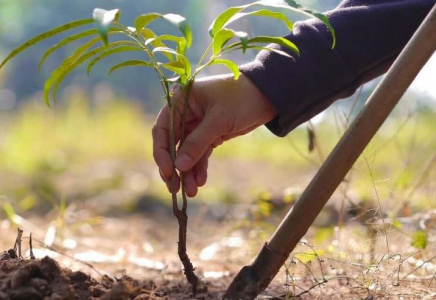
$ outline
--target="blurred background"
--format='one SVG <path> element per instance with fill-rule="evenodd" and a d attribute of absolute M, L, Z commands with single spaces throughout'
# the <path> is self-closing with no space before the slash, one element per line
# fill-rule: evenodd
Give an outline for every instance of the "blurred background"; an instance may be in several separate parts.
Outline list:
<path fill-rule="evenodd" d="M 127 253 L 155 254 L 152 258 L 167 262 L 175 259 L 175 246 L 169 254 L 162 250 L 175 243 L 177 224 L 171 217 L 170 196 L 161 181 L 152 157 L 151 127 L 156 114 L 164 103 L 155 74 L 147 69 L 129 68 L 107 76 L 108 67 L 129 57 L 111 57 L 98 65 L 89 78 L 84 67 L 72 73 L 62 86 L 58 103 L 51 108 L 45 106 L 41 91 L 49 74 L 75 47 L 66 47 L 52 54 L 38 74 L 37 64 L 44 51 L 61 38 L 56 37 L 35 46 L 19 55 L 0 72 L 0 203 L 3 208 L 0 212 L 1 237 L 0 246 L 6 247 L 14 241 L 14 223 L 34 233 L 40 240 L 76 252 L 85 251 L 81 259 L 95 262 L 88 249 L 103 246 L 102 253 L 126 257 Z M 192 245 L 194 256 L 211 260 L 220 247 L 241 247 L 241 256 L 256 252 L 313 176 L 381 78 L 367 84 L 349 99 L 339 101 L 308 124 L 304 124 L 283 139 L 277 138 L 263 128 L 218 148 L 212 158 L 208 183 L 190 203 Z M 367 229 L 367 219 L 377 219 L 381 207 L 384 216 L 399 228 L 405 228 L 406 218 L 436 208 L 436 137 L 435 133 L 436 123 L 436 60 L 434 56 L 422 72 L 332 199 L 325 213 L 310 236 L 310 242 L 316 245 L 328 244 L 331 255 L 348 248 L 350 223 Z M 194 43 L 187 55 L 196 62 L 209 42 L 207 29 L 214 18 L 228 6 L 249 3 L 244 0 L 222 1 L 180 0 L 174 6 L 174 1 L 124 0 L 65 1 L 47 0 L 0 0 L 0 60 L 25 40 L 62 23 L 91 16 L 94 7 L 122 9 L 121 23 L 131 25 L 138 14 L 147 12 L 180 13 L 188 19 L 194 34 Z M 249 19 L 236 25 L 241 29 L 256 35 L 272 33 L 286 35 L 286 28 L 274 21 Z M 368 240 L 378 240 L 377 234 L 368 237 L 363 229 L 356 232 L 356 240 L 363 242 L 352 251 L 369 255 Z M 299 1 L 321 11 L 333 9 L 340 0 L 308 1 Z M 414 232 L 426 230 L 411 224 L 411 233 L 403 233 L 408 242 L 399 240 L 406 250 L 413 249 Z M 240 65 L 256 57 L 253 51 L 244 56 L 237 54 L 232 57 Z M 158 32 L 173 31 L 160 22 L 154 29 Z M 115 236 L 122 245 L 114 254 L 112 241 Z M 212 68 L 202 75 L 219 73 L 225 70 Z M 253 243 L 253 250 L 242 249 L 245 243 Z M 384 253 L 386 246 L 381 242 L 379 253 Z M 83 236 L 93 237 L 89 244 Z M 295 21 L 302 16 L 292 15 Z"/>

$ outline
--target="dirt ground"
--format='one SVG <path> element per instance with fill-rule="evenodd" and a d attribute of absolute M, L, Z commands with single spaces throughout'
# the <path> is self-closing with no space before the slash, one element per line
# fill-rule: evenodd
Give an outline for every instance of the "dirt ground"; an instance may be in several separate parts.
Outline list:
<path fill-rule="evenodd" d="M 75 271 L 62 267 L 53 259 L 47 256 L 42 259 L 19 259 L 15 251 L 11 249 L 2 253 L 0 259 L 0 300 L 41 300 L 45 299 L 56 300 L 80 300 L 97 299 L 114 300 L 133 299 L 137 300 L 154 299 L 192 299 L 191 294 L 186 285 L 174 282 L 164 282 L 159 285 L 150 280 L 138 281 L 126 275 L 119 278 L 104 276 L 98 281 L 82 271 Z M 211 293 L 197 294 L 197 299 L 219 299 L 216 296 L 218 287 L 207 282 L 207 286 Z"/>
<path fill-rule="evenodd" d="M 197 269 L 197 274 L 202 277 L 209 291 L 194 296 L 185 280 L 176 253 L 175 237 L 177 232 L 176 221 L 154 212 L 152 216 L 136 215 L 123 218 L 106 218 L 98 225 L 70 226 L 53 234 L 53 228 L 42 219 L 20 220 L 25 229 L 23 236 L 23 258 L 19 258 L 13 250 L 3 252 L 0 256 L 0 300 L 108 299 L 169 299 L 179 300 L 192 299 L 220 299 L 237 272 L 255 256 L 265 238 L 263 234 L 249 230 L 240 224 L 218 223 L 210 220 L 199 225 L 192 219 L 188 241 L 188 251 Z M 381 299 L 436 299 L 436 285 L 433 279 L 436 272 L 434 246 L 420 252 L 410 247 L 409 233 L 389 232 L 390 252 L 388 256 L 383 234 L 374 238 L 376 262 L 368 263 L 369 239 L 364 233 L 364 229 L 349 223 L 346 228 L 334 232 L 334 236 L 323 246 L 314 247 L 313 251 L 304 244 L 300 245 L 269 287 L 258 299 L 316 299 L 366 300 Z M 3 220 L 0 245 L 4 250 L 13 247 L 17 229 Z M 28 244 L 30 230 L 34 231 L 33 252 L 37 259 L 31 259 Z M 312 228 L 305 241 L 314 241 L 319 230 Z M 319 260 L 313 256 L 314 250 L 320 255 Z M 434 238 L 431 233 L 428 240 L 432 245 Z"/>

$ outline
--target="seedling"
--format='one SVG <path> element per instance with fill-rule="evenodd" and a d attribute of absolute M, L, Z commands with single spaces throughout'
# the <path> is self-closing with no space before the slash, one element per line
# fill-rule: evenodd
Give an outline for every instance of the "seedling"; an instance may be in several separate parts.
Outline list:
<path fill-rule="evenodd" d="M 110 68 L 109 75 L 120 68 L 135 66 L 152 68 L 157 74 L 169 110 L 170 122 L 169 138 L 171 157 L 174 163 L 177 154 L 177 150 L 184 142 L 184 128 L 182 128 L 180 140 L 176 140 L 174 125 L 174 110 L 181 99 L 173 95 L 172 90 L 176 85 L 182 92 L 177 95 L 184 95 L 184 106 L 186 110 L 191 88 L 198 74 L 207 67 L 218 64 L 227 67 L 233 74 L 235 81 L 241 75 L 236 63 L 224 57 L 228 53 L 239 51 L 245 53 L 247 49 L 271 51 L 283 56 L 292 57 L 287 52 L 269 47 L 268 44 L 277 44 L 291 51 L 298 57 L 299 51 L 296 45 L 287 39 L 276 36 L 250 36 L 245 32 L 231 29 L 227 26 L 242 18 L 250 16 L 273 18 L 284 24 L 289 30 L 293 30 L 293 22 L 282 12 L 273 11 L 270 9 L 282 9 L 289 10 L 320 19 L 329 29 L 333 37 L 333 48 L 335 43 L 334 31 L 325 15 L 302 6 L 291 0 L 277 0 L 273 1 L 258 1 L 245 5 L 228 8 L 217 17 L 208 29 L 212 39 L 195 68 L 186 55 L 186 51 L 192 44 L 192 32 L 185 18 L 176 14 L 149 13 L 138 16 L 132 28 L 119 23 L 120 9 L 108 10 L 96 8 L 93 13 L 93 18 L 78 20 L 56 27 L 29 40 L 11 52 L 0 64 L 0 68 L 21 52 L 41 41 L 67 31 L 94 24 L 94 28 L 89 28 L 79 33 L 71 34 L 47 50 L 43 55 L 38 67 L 40 68 L 48 57 L 57 50 L 73 42 L 89 38 L 58 66 L 46 81 L 44 87 L 44 102 L 49 106 L 56 101 L 58 90 L 63 81 L 72 71 L 88 61 L 87 71 L 88 75 L 98 62 L 109 56 L 126 52 L 142 52 L 146 60 L 128 60 Z M 179 222 L 179 234 L 178 253 L 184 267 L 184 272 L 195 293 L 200 282 L 195 274 L 193 266 L 186 252 L 187 222 L 187 199 L 184 187 L 184 178 L 182 172 L 177 177 L 177 171 L 174 167 L 171 182 L 174 188 L 180 179 L 182 207 L 178 205 L 177 192 L 172 192 L 173 212 Z M 180 30 L 181 36 L 166 34 L 158 35 L 148 27 L 151 23 L 160 20 L 167 21 Z M 116 41 L 110 42 L 109 37 L 115 35 L 121 37 Z M 259 10 L 246 10 L 261 6 Z"/>

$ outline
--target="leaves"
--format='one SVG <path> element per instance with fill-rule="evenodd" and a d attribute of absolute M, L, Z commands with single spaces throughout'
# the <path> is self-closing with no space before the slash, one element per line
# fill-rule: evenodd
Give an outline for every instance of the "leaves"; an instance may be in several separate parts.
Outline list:
<path fill-rule="evenodd" d="M 153 31 L 148 28 L 142 28 L 139 32 L 140 35 L 146 40 L 153 38 L 156 38 L 157 36 Z M 156 39 L 150 42 L 150 44 L 154 47 L 167 47 L 165 43 L 163 43 L 162 39 Z M 173 59 L 173 55 L 164 53 L 166 54 L 164 54 L 171 62 Z"/>
<path fill-rule="evenodd" d="M 135 27 L 137 32 L 141 32 L 141 28 L 142 29 L 150 23 L 157 19 L 164 19 L 178 28 L 181 32 L 186 40 L 186 44 L 189 49 L 192 43 L 192 32 L 186 20 L 183 16 L 176 14 L 166 14 L 164 15 L 156 13 L 150 13 L 146 14 L 140 16 L 136 18 L 135 23 Z"/>
<path fill-rule="evenodd" d="M 51 54 L 60 49 L 60 48 L 69 44 L 83 38 L 94 35 L 98 33 L 97 29 L 90 29 L 83 32 L 69 36 L 47 50 L 42 57 L 39 62 L 38 66 L 38 70 L 40 70 L 42 66 L 45 61 Z M 110 28 L 109 32 L 121 32 L 119 29 L 115 28 Z"/>
<path fill-rule="evenodd" d="M 162 18 L 163 15 L 158 13 L 147 13 L 149 14 L 144 14 L 137 17 L 134 25 L 136 29 L 138 32 L 146 26 L 153 21 L 157 19 Z"/>
<path fill-rule="evenodd" d="M 43 64 L 46 59 L 50 55 L 57 50 L 66 45 L 73 42 L 85 37 L 87 37 L 98 33 L 97 29 L 91 29 L 86 31 L 85 31 L 68 37 L 62 40 L 62 41 L 48 49 L 44 54 L 40 60 L 38 66 L 38 70 L 40 70 Z"/>
<path fill-rule="evenodd" d="M 142 51 L 143 49 L 137 46 L 121 46 L 119 47 L 110 49 L 105 51 L 90 61 L 89 65 L 88 63 L 87 74 L 89 75 L 92 69 L 95 65 L 97 63 L 101 60 L 109 56 L 119 53 L 123 52 L 136 51 Z"/>
<path fill-rule="evenodd" d="M 250 46 L 250 45 L 246 47 L 247 49 L 262 50 L 270 51 L 284 56 L 292 59 L 294 58 L 287 53 L 281 50 L 267 47 L 257 46 Z M 233 51 L 237 50 L 241 50 L 244 48 L 240 47 L 236 47 L 238 48 L 232 48 L 231 50 Z"/>
<path fill-rule="evenodd" d="M 140 60 L 130 60 L 122 63 L 118 64 L 114 66 L 109 70 L 108 74 L 112 74 L 115 71 L 125 67 L 135 66 L 139 66 L 148 67 L 154 68 L 152 64 L 146 61 Z"/>
<path fill-rule="evenodd" d="M 241 42 L 239 43 L 243 46 L 244 50 L 247 45 L 248 40 L 248 36 L 247 33 L 240 31 L 236 31 L 229 29 L 223 28 L 217 33 L 213 39 L 213 52 L 215 56 L 219 54 L 224 46 L 226 45 L 228 41 L 234 37 L 239 37 Z"/>
<path fill-rule="evenodd" d="M 54 85 L 53 96 L 55 102 L 56 100 L 56 95 L 58 87 L 68 74 L 70 73 L 81 64 L 95 55 L 104 51 L 108 49 L 107 47 L 114 47 L 126 45 L 133 46 L 138 45 L 134 42 L 121 41 L 108 44 L 108 46 L 104 46 L 98 47 L 89 51 L 82 55 L 80 55 L 88 49 L 90 44 L 94 41 L 99 40 L 99 36 L 81 47 L 71 56 L 65 59 L 58 68 L 53 71 L 50 76 L 46 81 L 44 85 L 44 100 L 49 107 L 50 105 L 49 93 Z"/>
<path fill-rule="evenodd" d="M 186 74 L 185 65 L 180 61 L 171 61 L 173 62 L 163 63 L 158 64 L 166 69 L 178 74 L 182 76 Z"/>
<path fill-rule="evenodd" d="M 191 74 L 192 70 L 191 64 L 187 57 L 179 53 L 175 50 L 167 47 L 158 47 L 154 49 L 153 48 L 153 53 L 156 53 L 171 54 L 176 56 L 178 60 L 182 62 L 184 66 L 186 75 L 188 78 Z"/>
<path fill-rule="evenodd" d="M 213 65 L 220 64 L 225 66 L 233 73 L 234 77 L 235 81 L 236 80 L 239 78 L 240 74 L 239 68 L 237 64 L 227 59 L 214 59 L 211 65 Z"/>
<path fill-rule="evenodd" d="M 153 37 L 146 40 L 145 45 L 151 44 L 154 42 L 159 42 L 165 40 L 171 41 L 177 43 L 177 44 L 185 41 L 185 39 L 181 37 L 174 36 L 172 35 L 167 34 L 156 37 Z"/>
<path fill-rule="evenodd" d="M 108 11 L 103 9 L 97 8 L 93 10 L 93 16 L 94 22 L 99 34 L 105 46 L 106 45 L 108 44 L 108 33 L 110 28 L 112 24 L 117 22 L 120 16 L 120 10 L 116 9 Z"/>
<path fill-rule="evenodd" d="M 245 6 L 231 7 L 229 8 L 222 13 L 214 20 L 209 29 L 209 34 L 213 37 L 225 26 L 230 19 L 238 13 L 252 5 L 243 5 Z"/>
<path fill-rule="evenodd" d="M 13 50 L 0 64 L 0 69 L 10 60 L 23 51 L 32 46 L 46 39 L 68 30 L 92 23 L 94 19 L 83 19 L 74 21 L 60 26 L 43 33 L 32 38 L 23 44 Z"/>
<path fill-rule="evenodd" d="M 299 56 L 300 56 L 300 54 L 299 50 L 296 45 L 287 39 L 282 37 L 276 37 L 261 36 L 248 40 L 248 44 L 261 43 L 274 43 L 289 49 Z"/>
<path fill-rule="evenodd" d="M 254 12 L 242 13 L 238 13 L 231 18 L 227 23 L 228 24 L 247 16 L 256 16 L 267 17 L 277 19 L 282 21 L 287 27 L 291 32 L 293 29 L 293 22 L 288 19 L 284 13 L 278 12 L 273 12 L 267 9 L 261 9 L 263 10 L 252 11 Z"/>
<path fill-rule="evenodd" d="M 149 45 L 150 44 L 154 47 L 166 47 L 166 44 L 162 41 L 171 41 L 176 43 L 177 47 L 176 52 L 182 55 L 185 55 L 185 51 L 187 47 L 186 40 L 186 39 L 181 37 L 165 34 L 160 36 L 147 39 L 145 43 L 145 45 Z"/>
<path fill-rule="evenodd" d="M 261 1 L 257 1 L 246 5 L 234 7 L 229 8 L 219 15 L 210 26 L 209 31 L 210 35 L 213 37 L 224 27 L 232 22 L 241 18 L 242 17 L 250 15 L 257 15 L 256 12 L 244 14 L 237 16 L 237 14 L 246 9 L 253 6 L 258 5 L 268 7 L 281 8 L 291 10 L 308 16 L 317 18 L 325 24 L 328 28 L 332 34 L 333 40 L 332 49 L 336 43 L 336 39 L 335 32 L 328 19 L 325 15 L 318 12 L 314 10 L 309 9 L 303 6 L 298 4 L 292 0 L 265 0 Z M 258 15 L 261 16 L 272 17 L 279 19 L 283 21 L 283 17 L 273 12 L 270 14 L 267 13 L 268 10 L 260 10 L 263 12 L 257 12 Z M 290 21 L 284 23 L 289 27 L 292 21 L 287 20 Z"/>
<path fill-rule="evenodd" d="M 412 238 L 411 245 L 416 248 L 419 249 L 425 249 L 427 245 L 428 236 L 427 232 L 418 230 L 420 231 L 413 232 Z"/>
<path fill-rule="evenodd" d="M 166 20 L 177 27 L 183 34 L 186 40 L 188 49 L 191 46 L 192 42 L 192 32 L 185 18 L 179 15 L 175 14 L 167 14 L 162 16 Z"/>

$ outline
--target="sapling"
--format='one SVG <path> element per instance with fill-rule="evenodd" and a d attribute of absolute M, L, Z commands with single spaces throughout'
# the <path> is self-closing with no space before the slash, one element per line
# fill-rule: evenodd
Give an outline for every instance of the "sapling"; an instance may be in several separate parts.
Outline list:
<path fill-rule="evenodd" d="M 38 65 L 40 69 L 48 57 L 57 50 L 73 42 L 86 40 L 54 70 L 44 84 L 44 102 L 49 106 L 56 101 L 58 89 L 65 78 L 76 68 L 87 62 L 87 73 L 89 74 L 97 63 L 108 56 L 128 52 L 142 52 L 146 60 L 128 60 L 113 66 L 109 70 L 109 74 L 122 68 L 135 66 L 152 68 L 157 74 L 169 112 L 169 147 L 173 166 L 177 155 L 177 148 L 183 144 L 185 137 L 184 118 L 191 89 L 197 76 L 206 68 L 213 65 L 223 65 L 231 71 L 236 81 L 241 74 L 236 63 L 224 56 L 237 50 L 245 53 L 247 49 L 272 51 L 278 54 L 292 58 L 287 52 L 268 46 L 270 44 L 277 44 L 292 51 L 298 57 L 300 53 L 296 45 L 283 37 L 275 36 L 250 36 L 245 32 L 231 29 L 227 26 L 244 17 L 253 16 L 277 19 L 289 29 L 293 29 L 293 22 L 282 12 L 270 9 L 282 9 L 294 11 L 321 20 L 329 29 L 333 37 L 333 48 L 335 43 L 334 31 L 325 15 L 302 6 L 291 0 L 277 0 L 275 1 L 257 1 L 249 4 L 228 8 L 215 19 L 209 29 L 211 41 L 195 67 L 185 53 L 192 44 L 192 32 L 185 18 L 177 14 L 146 13 L 137 17 L 132 28 L 119 23 L 120 9 L 108 10 L 95 8 L 92 18 L 77 20 L 52 29 L 29 40 L 11 52 L 0 64 L 0 68 L 22 51 L 46 39 L 73 29 L 83 28 L 90 25 L 94 26 L 68 36 L 49 48 L 43 55 Z M 200 281 L 194 272 L 194 268 L 187 254 L 186 246 L 187 228 L 187 198 L 184 186 L 184 176 L 173 167 L 171 179 L 173 212 L 178 221 L 179 229 L 178 255 L 184 267 L 184 272 L 195 293 L 200 286 Z M 158 35 L 148 27 L 151 23 L 160 19 L 172 24 L 181 32 L 180 36 L 166 34 Z M 177 140 L 174 119 L 174 110 L 183 100 L 182 129 Z M 181 189 L 182 204 L 179 208 L 176 188 L 180 183 Z M 175 86 L 181 91 L 175 98 L 172 91 Z M 109 37 L 115 35 L 119 36 L 116 41 L 110 42 Z M 257 10 L 246 10 L 254 7 L 262 7 Z"/>

